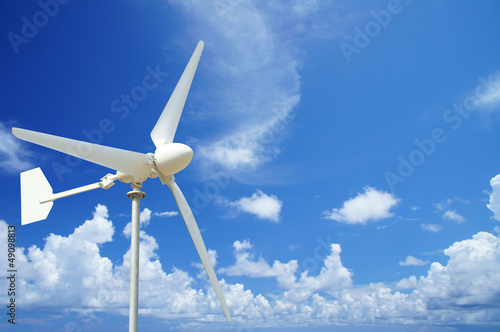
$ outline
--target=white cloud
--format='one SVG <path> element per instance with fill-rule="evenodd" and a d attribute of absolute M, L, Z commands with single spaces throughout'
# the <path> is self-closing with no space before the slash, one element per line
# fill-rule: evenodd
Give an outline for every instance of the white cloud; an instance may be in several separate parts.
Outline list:
<path fill-rule="evenodd" d="M 153 213 L 154 216 L 163 217 L 169 217 L 178 216 L 179 214 L 179 212 L 177 211 L 167 211 L 163 212 L 157 212 Z"/>
<path fill-rule="evenodd" d="M 285 264 L 278 261 L 274 262 L 273 266 L 270 266 L 262 257 L 255 261 L 254 255 L 248 251 L 253 247 L 248 240 L 242 242 L 236 240 L 233 245 L 234 249 L 234 253 L 236 260 L 235 264 L 231 266 L 218 269 L 218 273 L 225 274 L 232 276 L 247 276 L 256 278 L 259 277 L 274 277 L 278 280 L 278 284 L 283 288 L 289 288 L 295 281 L 295 276 L 294 274 L 298 267 L 297 261 L 293 260 Z"/>
<path fill-rule="evenodd" d="M 415 289 L 418 285 L 418 281 L 416 277 L 417 276 L 411 276 L 408 278 L 406 278 L 399 281 L 396 285 L 396 289 Z"/>
<path fill-rule="evenodd" d="M 2 142 L 0 145 L 0 168 L 7 173 L 14 174 L 34 167 L 32 163 L 27 159 L 31 154 L 22 141 L 13 136 L 10 129 L 4 123 L 0 122 L 0 142 Z"/>
<path fill-rule="evenodd" d="M 463 216 L 456 212 L 456 210 L 447 210 L 442 216 L 442 218 L 446 220 L 450 220 L 454 221 L 458 223 L 462 223 L 466 221 L 466 220 Z"/>
<path fill-rule="evenodd" d="M 125 303 L 127 297 L 121 294 L 125 289 L 120 281 L 113 277 L 113 264 L 109 259 L 100 255 L 99 245 L 112 241 L 114 230 L 112 222 L 107 220 L 108 212 L 105 206 L 97 205 L 93 218 L 76 228 L 74 232 L 67 237 L 51 234 L 46 238 L 43 249 L 32 245 L 26 252 L 23 248 L 18 248 L 17 260 L 18 270 L 22 271 L 19 282 L 19 288 L 24 290 L 19 295 L 19 302 L 28 307 L 33 306 L 43 306 L 55 308 L 66 307 L 101 307 L 105 304 Z"/>
<path fill-rule="evenodd" d="M 436 207 L 436 212 L 441 212 L 447 210 L 451 210 L 451 206 L 458 203 L 466 205 L 473 203 L 469 200 L 465 199 L 461 197 L 455 197 L 453 198 L 448 198 L 439 202 L 440 203 L 436 203 L 432 204 Z"/>
<path fill-rule="evenodd" d="M 151 218 L 152 211 L 147 208 L 146 208 L 141 212 L 140 213 L 140 227 L 142 228 L 148 226 Z M 127 223 L 123 231 L 123 233 L 126 237 L 130 237 L 131 235 L 131 222 Z"/>
<path fill-rule="evenodd" d="M 330 244 L 331 253 L 324 260 L 324 265 L 317 276 L 309 276 L 309 271 L 305 271 L 301 273 L 300 277 L 295 276 L 299 265 L 296 260 L 292 260 L 287 263 L 282 263 L 275 260 L 272 266 L 261 257 L 257 260 L 250 250 L 253 247 L 247 239 L 243 242 L 235 241 L 233 245 L 236 262 L 231 266 L 219 269 L 218 273 L 226 274 L 232 276 L 246 276 L 255 278 L 266 277 L 275 277 L 280 288 L 288 290 L 287 296 L 302 297 L 307 297 L 316 291 L 325 291 L 335 293 L 341 289 L 350 287 L 352 283 L 351 277 L 352 273 L 346 268 L 342 264 L 340 257 L 341 249 L 339 244 Z"/>
<path fill-rule="evenodd" d="M 342 208 L 335 208 L 330 211 L 324 211 L 323 214 L 326 219 L 329 219 L 350 224 L 365 224 L 370 221 L 375 221 L 391 217 L 395 214 L 389 211 L 399 203 L 399 199 L 389 193 L 370 187 L 364 187 L 364 193 L 360 193 L 355 197 L 344 202 Z"/>
<path fill-rule="evenodd" d="M 490 194 L 489 203 L 487 206 L 493 213 L 493 218 L 496 220 L 500 221 L 500 174 L 498 175 L 497 175 L 491 179 L 490 184 L 492 188 L 492 193 Z"/>
<path fill-rule="evenodd" d="M 426 277 L 421 277 L 418 283 L 418 291 L 424 298 L 431 309 L 444 309 L 480 307 L 492 305 L 498 307 L 500 300 L 500 239 L 492 234 L 484 232 L 479 232 L 470 239 L 457 242 L 443 251 L 449 258 L 446 266 L 433 262 Z"/>
<path fill-rule="evenodd" d="M 491 74 L 487 77 L 480 77 L 479 79 L 481 83 L 476 89 L 475 97 L 477 98 L 476 102 L 476 106 L 489 110 L 498 108 L 500 105 L 500 77 L 497 72 L 497 74 Z"/>
<path fill-rule="evenodd" d="M 322 261 L 323 265 L 316 276 L 306 269 L 299 274 L 298 261 L 293 259 L 285 263 L 276 260 L 271 263 L 251 253 L 254 249 L 249 240 L 235 241 L 233 245 L 236 262 L 231 266 L 218 268 L 219 273 L 256 278 L 275 278 L 280 289 L 269 295 L 257 294 L 240 283 L 230 284 L 221 278 L 220 283 L 235 322 L 245 327 L 287 327 L 295 324 L 331 326 L 341 324 L 445 324 L 491 324 L 497 322 L 500 312 L 500 238 L 489 233 L 479 232 L 470 239 L 456 242 L 443 252 L 449 258 L 446 264 L 432 263 L 426 276 L 405 278 L 395 284 L 394 288 L 382 283 L 354 286 L 352 279 L 353 273 L 342 264 L 340 245 L 331 243 L 329 255 Z M 118 315 L 128 315 L 128 306 L 129 250 L 124 254 L 122 262 L 114 262 L 101 254 L 101 246 L 113 243 L 114 229 L 105 206 L 98 205 L 92 219 L 86 221 L 67 236 L 50 234 L 40 247 L 33 245 L 28 250 L 18 247 L 16 258 L 19 271 L 23 271 L 16 281 L 21 292 L 17 298 L 29 315 L 30 309 L 43 307 L 47 314 L 46 325 L 55 314 L 64 316 L 70 310 L 89 314 L 103 312 Z M 208 280 L 201 273 L 194 277 L 187 272 L 173 267 L 170 273 L 165 272 L 157 254 L 159 246 L 154 237 L 141 231 L 140 283 L 141 316 L 168 319 L 173 325 L 198 330 L 224 322 L 224 316 Z M 7 233 L 7 224 L 0 220 L 0 233 Z M 217 252 L 209 250 L 210 257 L 216 265 Z M 6 237 L 0 237 L 0 247 L 7 247 Z M 6 270 L 6 260 L 0 260 L 0 269 Z M 0 292 L 0 301 L 5 302 L 7 295 Z M 399 293 L 397 289 L 413 290 L 408 293 Z"/>
<path fill-rule="evenodd" d="M 207 252 L 211 263 L 214 268 L 217 264 L 217 258 L 218 256 L 216 250 L 208 249 L 207 247 Z M 198 277 L 205 276 L 206 274 L 203 264 L 200 262 L 193 262 L 192 265 L 200 269 L 201 270 L 201 274 L 198 275 Z"/>
<path fill-rule="evenodd" d="M 349 288 L 352 284 L 352 272 L 343 265 L 340 258 L 341 248 L 339 244 L 331 244 L 331 254 L 325 258 L 323 267 L 322 267 L 318 276 L 309 276 L 307 270 L 302 273 L 296 288 L 314 291 L 326 291 L 335 293 L 338 290 Z"/>
<path fill-rule="evenodd" d="M 305 43 L 308 48 L 310 40 L 332 39 L 352 34 L 352 28 L 360 18 L 366 19 L 367 13 L 359 10 L 357 5 L 347 3 L 290 1 L 286 3 L 242 1 L 172 0 L 168 2 L 184 13 L 189 24 L 188 35 L 176 36 L 180 47 L 187 49 L 184 40 L 203 39 L 206 44 L 198 75 L 204 70 L 208 71 L 209 83 L 199 95 L 191 95 L 191 103 L 196 98 L 203 101 L 202 112 L 197 111 L 195 106 L 189 114 L 195 119 L 202 120 L 205 128 L 218 128 L 211 136 L 192 138 L 199 160 L 199 168 L 205 175 L 212 172 L 214 167 L 222 167 L 234 176 L 247 181 L 265 178 L 269 181 L 271 175 L 263 172 L 255 173 L 255 168 L 271 160 L 280 153 L 279 144 L 288 137 L 290 124 L 294 116 L 294 110 L 301 100 L 299 67 L 303 61 L 304 53 L 297 52 Z M 271 180 L 277 181 L 274 175 Z"/>
<path fill-rule="evenodd" d="M 400 261 L 399 264 L 401 266 L 420 266 L 425 265 L 429 263 L 428 261 L 424 261 L 420 259 L 414 257 L 410 255 L 408 255 L 405 260 L 406 261 Z"/>
<path fill-rule="evenodd" d="M 20 274 L 17 280 L 18 287 L 23 290 L 16 299 L 26 308 L 43 308 L 57 312 L 64 308 L 81 312 L 104 311 L 114 314 L 128 315 L 128 311 L 121 310 L 128 307 L 130 264 L 130 250 L 124 253 L 122 262 L 116 265 L 108 258 L 101 255 L 100 246 L 113 241 L 114 229 L 113 223 L 108 218 L 108 209 L 104 206 L 98 204 L 92 219 L 86 221 L 68 236 L 50 234 L 42 247 L 32 246 L 27 250 L 23 248 L 17 248 L 16 260 Z M 140 257 L 140 291 L 141 315 L 151 315 L 157 317 L 181 317 L 188 313 L 191 317 L 203 317 L 207 313 L 220 314 L 221 321 L 225 318 L 207 280 L 202 283 L 203 288 L 194 288 L 194 280 L 187 272 L 174 268 L 171 273 L 165 272 L 156 253 L 159 247 L 155 239 L 141 230 Z M 149 209 L 142 211 L 142 225 L 146 224 L 151 214 Z M 0 220 L 0 231 L 6 231 L 7 224 Z M 0 245 L 6 248 L 6 239 L 0 237 Z M 212 260 L 216 258 L 216 251 L 209 251 Z M 5 295 L 0 294 L 0 300 L 5 300 Z"/>
<path fill-rule="evenodd" d="M 258 190 L 250 197 L 243 197 L 236 201 L 232 202 L 224 202 L 227 206 L 234 207 L 240 211 L 241 211 L 255 215 L 258 219 L 267 220 L 273 222 L 280 222 L 280 214 L 283 203 L 274 195 L 268 195 L 259 190 Z"/>
<path fill-rule="evenodd" d="M 494 316 L 500 313 L 500 256 L 500 239 L 488 233 L 477 233 L 472 239 L 457 242 L 443 252 L 450 258 L 445 266 L 433 262 L 426 277 L 411 276 L 396 283 L 395 289 L 415 289 L 410 294 L 403 294 L 382 283 L 371 284 L 367 287 L 353 287 L 348 283 L 337 288 L 332 287 L 338 291 L 331 292 L 336 298 L 327 299 L 311 289 L 326 291 L 329 287 L 313 287 L 322 279 L 321 274 L 315 277 L 314 283 L 308 283 L 304 277 L 305 272 L 287 287 L 294 286 L 286 290 L 273 301 L 267 301 L 275 319 L 279 319 L 291 314 L 302 322 L 319 319 L 326 324 L 350 323 L 407 324 L 424 324 L 450 322 L 464 324 L 483 323 L 496 320 Z M 257 260 L 250 256 L 245 256 L 239 263 L 260 263 L 260 273 L 240 273 L 239 275 L 258 277 L 278 276 L 272 272 L 276 262 L 272 266 L 261 258 Z M 336 256 L 336 245 L 332 245 L 332 253 L 326 260 L 322 271 L 340 271 L 344 268 L 341 264 L 331 269 L 327 260 Z M 411 257 L 404 260 L 412 264 L 416 263 L 421 264 L 421 260 Z M 237 274 L 236 263 L 232 267 Z M 248 242 L 244 242 L 246 248 L 250 246 Z"/>
<path fill-rule="evenodd" d="M 243 242 L 239 241 L 238 240 L 233 243 L 233 246 L 236 252 L 253 248 L 253 246 L 248 239 L 245 239 Z"/>
<path fill-rule="evenodd" d="M 203 60 L 211 77 L 217 77 L 217 80 L 211 80 L 210 86 L 203 97 L 205 105 L 217 105 L 212 108 L 203 107 L 203 122 L 210 128 L 210 121 L 217 121 L 217 128 L 221 128 L 220 123 L 226 123 L 226 127 L 213 135 L 214 139 L 210 141 L 198 141 L 197 150 L 205 170 L 212 166 L 221 166 L 233 172 L 253 169 L 257 166 L 272 159 L 280 151 L 275 147 L 283 139 L 294 108 L 300 100 L 300 77 L 297 70 L 298 61 L 293 57 L 289 39 L 285 38 L 273 26 L 275 17 L 268 17 L 265 10 L 253 2 L 222 3 L 195 0 L 191 1 L 170 1 L 174 6 L 179 7 L 188 14 L 192 22 L 191 33 L 204 40 L 206 44 Z M 212 57 L 212 47 L 217 47 L 217 58 Z"/>
<path fill-rule="evenodd" d="M 438 224 L 421 224 L 421 229 L 432 232 L 439 232 L 441 230 L 442 226 Z"/>

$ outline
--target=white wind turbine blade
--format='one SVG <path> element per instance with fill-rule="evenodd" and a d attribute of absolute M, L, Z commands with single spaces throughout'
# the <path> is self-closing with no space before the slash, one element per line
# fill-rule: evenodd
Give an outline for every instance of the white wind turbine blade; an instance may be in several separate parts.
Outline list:
<path fill-rule="evenodd" d="M 20 139 L 39 145 L 85 160 L 113 169 L 138 178 L 148 178 L 147 171 L 155 166 L 152 164 L 148 164 L 148 155 L 141 153 L 104 146 L 42 133 L 18 128 L 12 128 L 13 135 Z"/>
<path fill-rule="evenodd" d="M 179 209 L 182 215 L 189 232 L 211 283 L 228 321 L 231 322 L 231 316 L 214 270 L 208 255 L 205 245 L 198 227 L 191 210 L 184 196 L 172 176 L 167 178 L 167 184 L 170 188 L 173 194 Z"/>
<path fill-rule="evenodd" d="M 161 115 L 152 131 L 150 135 L 154 143 L 157 148 L 165 144 L 174 142 L 173 141 L 176 131 L 187 96 L 204 46 L 203 41 L 200 41 L 197 46 L 179 81 L 176 86 Z"/>

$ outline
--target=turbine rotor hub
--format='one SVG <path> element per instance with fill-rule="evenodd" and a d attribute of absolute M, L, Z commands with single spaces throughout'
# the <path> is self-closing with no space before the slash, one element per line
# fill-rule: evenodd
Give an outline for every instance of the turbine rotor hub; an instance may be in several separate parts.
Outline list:
<path fill-rule="evenodd" d="M 188 146 L 184 144 L 180 143 L 168 143 L 157 148 L 155 152 L 155 158 L 156 166 L 160 171 L 163 174 L 167 176 L 179 172 L 188 166 L 192 159 L 193 155 L 193 150 Z"/>

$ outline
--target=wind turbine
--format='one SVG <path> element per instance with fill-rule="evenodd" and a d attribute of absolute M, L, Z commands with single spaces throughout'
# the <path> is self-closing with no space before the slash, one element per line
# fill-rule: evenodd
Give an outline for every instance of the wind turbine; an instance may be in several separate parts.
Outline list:
<path fill-rule="evenodd" d="M 156 148 L 155 152 L 145 154 L 51 135 L 13 127 L 12 133 L 20 139 L 65 153 L 115 170 L 116 174 L 108 174 L 96 183 L 55 194 L 40 168 L 37 168 L 21 173 L 21 199 L 22 225 L 46 219 L 53 205 L 54 200 L 98 188 L 109 189 L 116 180 L 126 183 L 130 183 L 133 190 L 127 193 L 127 197 L 132 198 L 132 219 L 130 287 L 129 331 L 138 331 L 138 307 L 140 200 L 146 196 L 140 191 L 143 182 L 149 178 L 159 177 L 162 183 L 167 185 L 171 190 L 217 297 L 229 322 L 231 322 L 230 313 L 193 214 L 184 196 L 175 181 L 174 174 L 184 169 L 192 161 L 193 151 L 189 146 L 173 142 L 180 117 L 198 64 L 204 45 L 203 41 L 200 41 L 156 124 L 150 134 Z"/>

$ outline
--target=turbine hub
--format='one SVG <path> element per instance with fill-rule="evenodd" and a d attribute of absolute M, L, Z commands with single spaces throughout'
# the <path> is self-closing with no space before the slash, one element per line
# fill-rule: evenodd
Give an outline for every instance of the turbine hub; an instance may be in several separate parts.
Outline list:
<path fill-rule="evenodd" d="M 174 174 L 184 169 L 191 161 L 193 156 L 193 152 L 191 148 L 185 144 L 177 143 L 168 143 L 157 148 L 155 152 L 155 157 L 156 165 L 160 172 L 166 176 Z"/>

